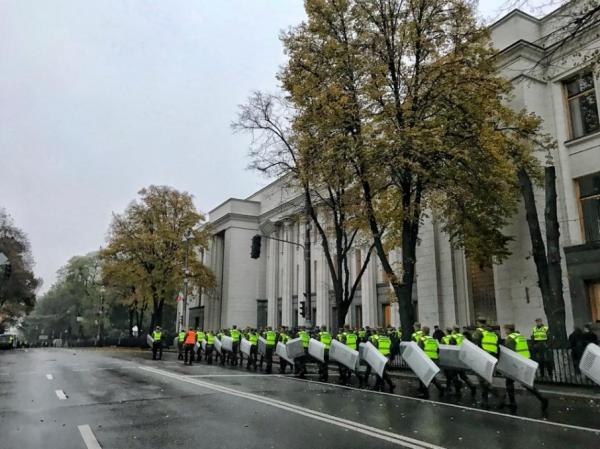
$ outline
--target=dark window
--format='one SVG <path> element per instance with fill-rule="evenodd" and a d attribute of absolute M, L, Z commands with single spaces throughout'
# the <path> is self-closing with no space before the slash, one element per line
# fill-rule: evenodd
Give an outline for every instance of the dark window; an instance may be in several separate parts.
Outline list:
<path fill-rule="evenodd" d="M 578 76 L 565 83 L 567 94 L 571 125 L 572 138 L 578 138 L 595 132 L 600 130 L 600 125 L 596 95 L 594 85 L 593 73 L 587 73 Z"/>
<path fill-rule="evenodd" d="M 583 224 L 586 242 L 600 241 L 600 173 L 587 176 L 578 180 L 579 184 L 581 208 Z"/>
<path fill-rule="evenodd" d="M 257 328 L 262 328 L 266 327 L 267 323 L 267 300 L 257 300 Z"/>
<path fill-rule="evenodd" d="M 486 318 L 490 324 L 497 324 L 497 315 L 493 269 L 488 266 L 481 266 L 477 263 L 467 258 L 473 305 L 473 309 L 475 318 L 480 317 Z"/>

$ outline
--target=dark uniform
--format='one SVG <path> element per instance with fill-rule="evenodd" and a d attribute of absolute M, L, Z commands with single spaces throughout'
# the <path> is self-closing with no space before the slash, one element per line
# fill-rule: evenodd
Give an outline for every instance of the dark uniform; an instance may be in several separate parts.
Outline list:
<path fill-rule="evenodd" d="M 328 373 L 329 353 L 330 345 L 331 347 L 332 336 L 327 330 L 325 326 L 323 326 L 318 334 L 319 341 L 325 345 L 324 358 L 324 362 L 318 362 L 319 368 L 319 380 L 324 382 L 328 382 Z"/>
<path fill-rule="evenodd" d="M 479 318 L 478 322 L 478 326 L 472 334 L 472 339 L 473 343 L 480 347 L 494 357 L 498 359 L 498 335 L 488 327 L 485 320 Z M 497 391 L 492 386 L 492 385 L 480 376 L 478 376 L 482 393 L 482 403 L 484 407 L 488 407 L 489 393 L 490 393 L 497 398 L 499 397 Z"/>
<path fill-rule="evenodd" d="M 429 327 L 423 327 L 422 334 L 418 343 L 419 347 L 421 347 L 425 353 L 433 362 L 437 364 L 439 359 L 439 344 L 438 340 L 429 335 Z M 427 386 L 419 380 L 419 391 L 424 398 L 429 398 L 429 390 Z M 439 392 L 440 396 L 444 396 L 445 390 L 437 379 L 433 377 L 432 383 L 435 385 Z"/>
<path fill-rule="evenodd" d="M 549 327 L 543 324 L 542 320 L 538 318 L 536 321 L 536 325 L 532 327 L 531 334 L 532 346 L 531 351 L 532 359 L 538 362 L 541 376 L 544 378 L 547 372 L 548 377 L 552 377 L 553 369 L 552 359 L 550 355 L 550 351 L 548 345 L 548 341 Z"/>

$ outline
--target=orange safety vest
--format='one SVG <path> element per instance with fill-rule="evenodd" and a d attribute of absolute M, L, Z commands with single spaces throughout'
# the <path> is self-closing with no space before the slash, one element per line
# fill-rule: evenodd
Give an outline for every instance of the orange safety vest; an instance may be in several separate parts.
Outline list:
<path fill-rule="evenodd" d="M 188 331 L 185 340 L 184 344 L 195 344 L 197 339 L 195 331 L 191 330 L 192 331 Z"/>

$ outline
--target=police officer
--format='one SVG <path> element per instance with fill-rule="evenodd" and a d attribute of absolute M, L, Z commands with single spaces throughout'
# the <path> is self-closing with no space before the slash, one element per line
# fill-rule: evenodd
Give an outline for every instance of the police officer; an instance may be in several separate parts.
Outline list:
<path fill-rule="evenodd" d="M 421 339 L 423 333 L 421 329 L 421 324 L 418 322 L 414 322 L 413 327 L 414 331 L 411 336 L 411 340 L 414 341 L 418 343 Z"/>
<path fill-rule="evenodd" d="M 255 372 L 257 368 L 257 352 L 258 332 L 254 329 L 249 329 L 246 337 L 250 344 L 251 345 L 250 349 L 250 353 L 248 357 L 246 369 L 250 370 L 253 364 Z"/>
<path fill-rule="evenodd" d="M 476 393 L 476 387 L 470 380 L 464 370 L 445 369 L 444 372 L 447 381 L 445 390 L 450 391 L 452 383 L 454 385 L 456 394 L 461 395 L 462 384 L 461 379 L 469 388 L 473 397 Z M 460 332 L 460 328 L 457 326 L 452 327 L 454 328 L 448 327 L 446 330 L 446 334 L 442 339 L 442 344 L 460 346 L 464 340 L 464 335 Z"/>
<path fill-rule="evenodd" d="M 389 359 L 391 356 L 391 348 L 392 342 L 390 337 L 381 328 L 373 337 L 372 341 L 380 353 Z M 384 391 L 384 382 L 388 384 L 390 393 L 394 393 L 395 386 L 387 370 L 389 363 L 383 368 L 382 376 L 376 375 L 376 382 L 374 388 L 377 391 Z M 370 366 L 368 366 L 366 375 L 367 380 L 371 370 Z"/>
<path fill-rule="evenodd" d="M 206 343 L 205 356 L 207 363 L 207 364 L 212 365 L 213 361 L 214 340 L 215 336 L 214 332 L 211 330 L 206 333 Z"/>
<path fill-rule="evenodd" d="M 278 342 L 280 342 L 285 345 L 291 338 L 288 334 L 287 331 L 285 327 L 281 327 L 280 330 L 278 337 Z M 294 368 L 292 364 L 287 361 L 282 357 L 279 357 L 279 362 L 280 366 L 279 371 L 280 374 L 284 374 L 287 366 L 290 366 L 292 372 Z"/>
<path fill-rule="evenodd" d="M 499 337 L 487 324 L 487 320 L 481 317 L 477 319 L 477 326 L 471 337 L 474 344 L 475 344 L 491 355 L 496 358 L 498 357 L 498 343 Z M 481 377 L 482 376 L 476 375 L 479 379 L 482 392 L 482 403 L 484 407 L 488 407 L 488 397 L 490 393 L 497 398 L 499 398 L 497 391 L 493 388 L 491 384 Z"/>
<path fill-rule="evenodd" d="M 304 356 L 300 357 L 296 359 L 296 373 L 299 378 L 305 378 L 306 372 L 307 374 L 306 364 L 309 358 L 308 351 L 309 342 L 311 337 L 309 333 L 303 325 L 299 330 L 296 337 L 301 339 L 304 352 Z"/>
<path fill-rule="evenodd" d="M 531 353 L 532 359 L 538 362 L 541 376 L 543 378 L 546 372 L 551 379 L 552 376 L 552 362 L 549 357 L 548 342 L 549 327 L 543 324 L 542 318 L 537 318 L 531 331 L 532 349 Z"/>
<path fill-rule="evenodd" d="M 318 336 L 319 341 L 325 345 L 324 356 L 324 362 L 318 362 L 319 368 L 319 380 L 323 382 L 328 382 L 328 373 L 329 351 L 331 345 L 332 335 L 328 331 L 326 326 L 322 326 Z"/>
<path fill-rule="evenodd" d="M 431 336 L 429 327 L 425 326 L 421 328 L 421 336 L 418 344 L 428 357 L 437 364 L 439 359 L 439 341 Z M 424 398 L 429 398 L 429 390 L 419 379 L 419 391 Z M 440 397 L 444 395 L 445 391 L 443 387 L 437 379 L 433 377 L 432 383 L 435 385 L 439 392 Z"/>
<path fill-rule="evenodd" d="M 261 357 L 260 366 L 262 371 L 263 362 L 266 358 L 266 373 L 271 375 L 272 369 L 273 355 L 275 347 L 277 340 L 277 333 L 269 326 L 265 332 L 263 333 L 263 337 L 266 341 L 266 348 L 265 355 Z"/>
<path fill-rule="evenodd" d="M 184 343 L 184 353 L 185 351 L 184 360 L 184 364 L 188 364 L 188 354 L 189 356 L 189 365 L 191 366 L 193 362 L 194 356 L 194 347 L 197 341 L 196 331 L 191 326 L 185 336 Z"/>
<path fill-rule="evenodd" d="M 201 363 L 202 357 L 202 342 L 205 338 L 206 336 L 205 332 L 199 328 L 196 332 L 197 336 L 198 347 L 197 352 L 197 361 Z"/>
<path fill-rule="evenodd" d="M 184 342 L 186 335 L 186 333 L 183 328 L 181 328 L 178 333 L 178 360 L 182 360 L 184 359 L 183 354 L 184 346 Z"/>
<path fill-rule="evenodd" d="M 507 348 L 516 352 L 526 358 L 530 358 L 530 353 L 528 343 L 526 338 L 516 330 L 514 324 L 507 324 L 503 327 L 506 333 L 506 337 L 504 344 Z M 515 397 L 515 393 L 514 380 L 507 378 L 506 379 L 506 393 L 509 399 L 509 409 L 513 412 L 515 412 L 517 408 Z M 540 392 L 534 387 L 523 385 L 524 388 L 535 396 L 540 402 L 543 413 L 548 409 L 548 400 L 542 396 Z M 503 407 L 505 405 L 504 398 L 499 406 Z"/>
<path fill-rule="evenodd" d="M 230 335 L 233 341 L 232 345 L 231 364 L 233 366 L 238 366 L 238 355 L 240 342 L 241 338 L 241 334 L 236 325 L 233 325 L 230 331 Z"/>
<path fill-rule="evenodd" d="M 343 332 L 341 334 L 341 342 L 349 348 L 353 350 L 358 350 L 358 336 L 355 331 L 351 329 L 349 325 L 345 325 Z M 339 363 L 338 362 L 338 366 L 340 371 L 340 383 L 345 384 L 349 383 L 352 373 L 351 369 Z"/>
<path fill-rule="evenodd" d="M 162 354 L 163 348 L 161 339 L 162 335 L 161 327 L 157 325 L 152 333 L 152 337 L 154 341 L 152 346 L 152 350 L 153 360 L 157 360 L 157 352 L 158 354 L 158 360 L 162 360 Z"/>

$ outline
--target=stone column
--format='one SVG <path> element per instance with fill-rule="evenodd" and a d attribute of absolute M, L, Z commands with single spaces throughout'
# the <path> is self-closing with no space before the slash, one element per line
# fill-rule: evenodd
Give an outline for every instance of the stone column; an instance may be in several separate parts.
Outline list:
<path fill-rule="evenodd" d="M 316 254 L 317 265 L 316 282 L 316 300 L 317 320 L 316 325 L 329 327 L 330 317 L 329 294 L 329 284 L 330 280 L 326 257 L 321 247 Z"/>
<path fill-rule="evenodd" d="M 277 303 L 278 294 L 279 250 L 279 243 L 275 240 L 264 239 L 268 242 L 267 275 L 267 284 L 266 288 L 268 304 L 267 305 L 267 324 L 273 328 L 277 327 L 278 304 Z M 279 239 L 277 230 L 271 236 Z"/>
<path fill-rule="evenodd" d="M 281 325 L 289 327 L 293 325 L 293 286 L 294 267 L 293 266 L 293 253 L 295 249 L 295 246 L 289 243 L 283 243 L 283 251 L 282 266 L 283 270 L 281 282 L 282 282 L 282 321 Z M 286 223 L 284 226 L 283 239 L 289 241 L 293 241 L 292 236 L 292 228 L 291 223 Z"/>
<path fill-rule="evenodd" d="M 372 254 L 366 269 L 363 275 L 361 284 L 362 310 L 363 326 L 377 327 L 378 324 L 377 309 L 378 304 L 377 299 L 377 270 L 376 255 Z M 365 253 L 362 256 L 362 261 L 364 264 Z"/>

